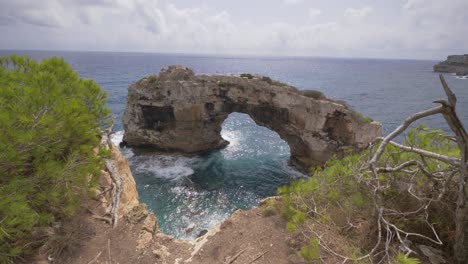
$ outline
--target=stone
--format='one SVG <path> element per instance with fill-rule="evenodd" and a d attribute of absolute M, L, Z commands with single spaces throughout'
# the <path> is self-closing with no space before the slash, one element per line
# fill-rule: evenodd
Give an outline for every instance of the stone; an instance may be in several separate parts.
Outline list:
<path fill-rule="evenodd" d="M 188 234 L 192 233 L 196 228 L 196 225 L 193 223 L 192 223 L 185 229 L 185 233 Z"/>
<path fill-rule="evenodd" d="M 137 242 L 137 247 L 136 245 L 137 250 L 142 250 L 148 248 L 153 240 L 153 235 L 150 233 L 143 230 L 142 230 L 139 235 Z"/>
<path fill-rule="evenodd" d="M 197 236 L 197 238 L 201 237 L 208 233 L 208 230 L 206 229 L 202 229 L 204 230 L 201 230 Z"/>
<path fill-rule="evenodd" d="M 132 224 L 136 224 L 140 222 L 150 214 L 147 210 L 146 204 L 142 203 L 141 203 L 131 209 L 124 217 L 126 220 L 128 222 Z"/>
<path fill-rule="evenodd" d="M 248 114 L 259 125 L 264 126 L 278 133 L 289 145 L 293 162 L 302 166 L 321 165 L 335 154 L 339 155 L 350 149 L 361 150 L 365 148 L 377 137 L 381 136 L 381 125 L 364 118 L 344 104 L 321 96 L 317 98 L 304 96 L 302 92 L 295 88 L 267 78 L 254 77 L 250 79 L 237 76 L 203 75 L 195 75 L 193 70 L 179 66 L 171 66 L 161 70 L 159 76 L 150 76 L 139 81 L 129 87 L 126 107 L 123 119 L 124 133 L 123 141 L 125 145 L 152 147 L 156 149 L 189 153 L 203 152 L 224 147 L 229 143 L 220 136 L 221 126 L 230 113 L 236 112 Z"/>
<path fill-rule="evenodd" d="M 154 234 L 160 230 L 158 230 L 157 219 L 154 214 L 150 213 L 149 213 L 146 217 L 142 225 L 142 229 L 154 235 Z"/>

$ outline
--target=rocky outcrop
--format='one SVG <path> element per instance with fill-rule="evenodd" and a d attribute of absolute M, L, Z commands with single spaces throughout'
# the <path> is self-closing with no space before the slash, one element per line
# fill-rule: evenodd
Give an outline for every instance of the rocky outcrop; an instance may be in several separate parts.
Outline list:
<path fill-rule="evenodd" d="M 334 153 L 341 153 L 347 149 L 364 149 L 372 140 L 381 135 L 381 124 L 370 121 L 343 104 L 319 96 L 315 97 L 309 92 L 300 91 L 295 88 L 266 77 L 261 78 L 248 75 L 244 78 L 237 76 L 195 75 L 191 69 L 178 66 L 172 66 L 162 70 L 158 76 L 151 76 L 143 79 L 129 87 L 126 110 L 123 119 L 123 123 L 125 132 L 123 142 L 131 146 L 149 146 L 163 150 L 172 150 L 190 153 L 201 152 L 222 147 L 229 143 L 220 136 L 222 123 L 231 112 L 247 113 L 259 125 L 267 127 L 279 134 L 289 145 L 292 159 L 305 166 L 321 164 L 329 159 Z"/>
<path fill-rule="evenodd" d="M 122 191 L 120 197 L 120 201 L 118 211 L 120 218 L 134 207 L 139 205 L 138 194 L 135 181 L 129 167 L 128 162 L 117 147 L 111 144 L 111 153 L 112 157 L 111 161 L 122 180 Z M 111 202 L 112 196 L 111 198 L 112 179 L 110 173 L 107 169 L 101 171 L 100 186 L 105 190 L 109 189 L 110 190 L 103 194 L 100 198 L 105 205 L 109 206 Z"/>
<path fill-rule="evenodd" d="M 468 75 L 468 54 L 464 54 L 466 55 L 452 55 L 448 56 L 446 60 L 437 64 L 433 67 L 435 72 L 454 73 L 458 75 Z"/>

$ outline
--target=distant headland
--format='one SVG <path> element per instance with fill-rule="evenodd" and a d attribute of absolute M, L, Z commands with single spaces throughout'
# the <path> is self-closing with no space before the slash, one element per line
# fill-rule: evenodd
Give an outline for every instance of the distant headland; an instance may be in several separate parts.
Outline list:
<path fill-rule="evenodd" d="M 463 76 L 468 75 L 468 54 L 463 54 L 465 55 L 452 55 L 448 56 L 446 60 L 437 64 L 433 66 L 434 72 L 455 73 L 458 75 Z"/>

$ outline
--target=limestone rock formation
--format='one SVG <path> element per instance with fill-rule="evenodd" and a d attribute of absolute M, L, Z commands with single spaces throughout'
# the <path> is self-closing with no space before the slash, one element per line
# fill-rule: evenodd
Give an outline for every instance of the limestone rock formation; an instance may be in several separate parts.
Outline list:
<path fill-rule="evenodd" d="M 446 60 L 437 64 L 433 67 L 435 72 L 455 73 L 458 75 L 468 75 L 468 54 L 464 54 L 466 55 L 452 55 L 448 56 Z"/>
<path fill-rule="evenodd" d="M 116 146 L 112 145 L 111 147 L 112 161 L 119 175 L 122 179 L 123 185 L 122 183 L 123 189 L 120 198 L 119 211 L 119 217 L 121 217 L 128 212 L 135 206 L 139 205 L 138 194 L 136 184 L 134 178 L 132 174 L 127 160 Z M 100 185 L 104 187 L 104 188 L 112 186 L 112 180 L 110 175 L 107 170 L 101 170 Z M 111 201 L 111 191 L 105 193 L 101 198 L 103 203 L 108 206 Z"/>
<path fill-rule="evenodd" d="M 370 121 L 343 104 L 325 98 L 320 94 L 313 96 L 314 93 L 306 92 L 270 79 L 266 77 L 255 77 L 195 75 L 192 69 L 179 66 L 171 66 L 162 70 L 158 76 L 149 76 L 130 86 L 128 91 L 127 104 L 123 120 L 125 132 L 123 142 L 130 146 L 148 146 L 163 150 L 181 151 L 187 153 L 201 152 L 223 147 L 229 143 L 220 136 L 222 122 L 233 112 L 247 113 L 258 125 L 264 126 L 278 133 L 282 139 L 286 141 L 290 147 L 292 160 L 306 166 L 322 164 L 335 153 L 341 153 L 347 149 L 364 149 L 372 140 L 381 135 L 381 124 Z"/>

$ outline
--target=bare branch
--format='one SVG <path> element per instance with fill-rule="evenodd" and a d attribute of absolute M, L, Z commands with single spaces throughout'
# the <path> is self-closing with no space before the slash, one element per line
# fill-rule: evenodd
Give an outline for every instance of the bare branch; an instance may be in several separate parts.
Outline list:
<path fill-rule="evenodd" d="M 405 130 L 414 122 L 422 118 L 440 113 L 442 113 L 444 107 L 440 106 L 420 112 L 419 112 L 409 117 L 395 130 L 383 139 L 383 140 L 378 149 L 372 158 L 368 163 L 374 166 L 382 154 L 387 144 L 393 139 L 399 135 Z"/>
<path fill-rule="evenodd" d="M 392 145 L 406 151 L 413 152 L 417 154 L 422 155 L 426 157 L 433 158 L 449 164 L 455 166 L 459 166 L 460 164 L 460 159 L 453 157 L 443 155 L 439 154 L 413 147 L 406 146 L 395 142 L 393 141 L 389 141 L 388 144 Z"/>
<path fill-rule="evenodd" d="M 455 95 L 451 90 L 447 84 L 445 80 L 445 79 L 442 74 L 439 74 L 439 78 L 442 84 L 444 90 L 447 96 L 449 104 L 453 107 L 455 108 L 457 100 L 456 96 Z"/>

